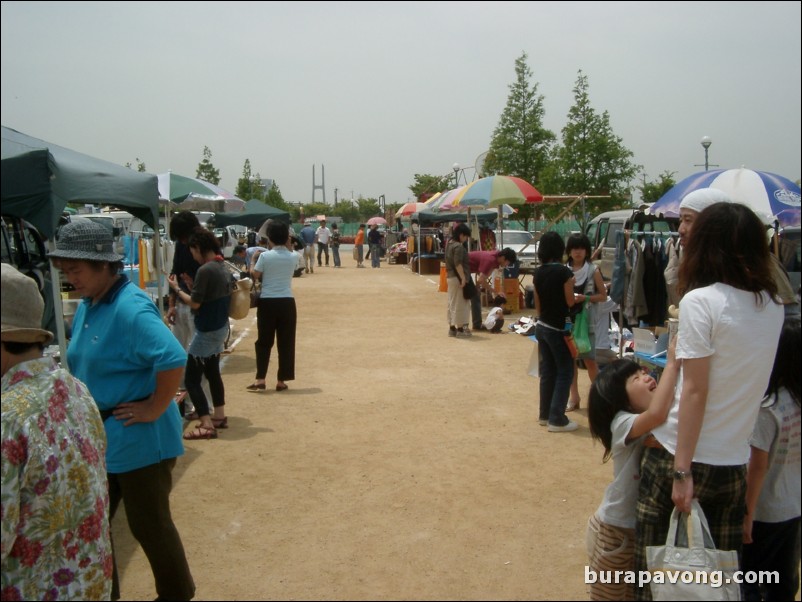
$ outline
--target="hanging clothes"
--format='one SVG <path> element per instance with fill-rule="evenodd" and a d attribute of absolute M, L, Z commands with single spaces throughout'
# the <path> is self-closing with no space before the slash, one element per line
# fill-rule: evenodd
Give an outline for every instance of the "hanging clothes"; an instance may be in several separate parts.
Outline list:
<path fill-rule="evenodd" d="M 625 231 L 621 230 L 616 235 L 616 248 L 609 295 L 614 302 L 620 305 L 623 304 L 624 295 L 628 273 L 627 268 L 627 260 L 626 251 L 627 237 Z"/>
<path fill-rule="evenodd" d="M 627 261 L 629 266 L 629 276 L 626 293 L 626 301 L 624 309 L 625 316 L 629 323 L 638 323 L 640 316 L 648 312 L 643 286 L 644 266 L 642 259 L 642 254 L 643 250 L 640 242 L 634 240 L 630 240 L 627 251 Z"/>

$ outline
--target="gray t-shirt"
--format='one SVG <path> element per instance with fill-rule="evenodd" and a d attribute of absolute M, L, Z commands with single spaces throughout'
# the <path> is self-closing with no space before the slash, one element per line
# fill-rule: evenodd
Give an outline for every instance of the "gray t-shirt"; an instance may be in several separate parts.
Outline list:
<path fill-rule="evenodd" d="M 611 425 L 612 437 L 612 453 L 614 474 L 612 483 L 606 488 L 602 502 L 597 510 L 596 514 L 600 521 L 606 524 L 621 528 L 634 529 L 640 476 L 640 462 L 643 450 L 643 436 L 626 444 L 626 440 L 638 414 L 620 411 L 616 414 Z"/>
<path fill-rule="evenodd" d="M 227 268 L 219 261 L 210 261 L 200 266 L 194 280 L 191 296 L 192 302 L 202 304 L 196 311 L 194 319 L 196 329 L 205 332 L 220 329 L 228 323 L 228 312 L 232 287 L 232 277 Z"/>
<path fill-rule="evenodd" d="M 796 404 L 788 391 L 784 388 L 779 390 L 777 402 L 760 409 L 754 431 L 750 440 L 750 445 L 769 453 L 769 466 L 755 510 L 754 521 L 773 523 L 786 521 L 802 516 L 801 489 L 802 485 L 800 436 L 802 428 L 800 407 Z"/>

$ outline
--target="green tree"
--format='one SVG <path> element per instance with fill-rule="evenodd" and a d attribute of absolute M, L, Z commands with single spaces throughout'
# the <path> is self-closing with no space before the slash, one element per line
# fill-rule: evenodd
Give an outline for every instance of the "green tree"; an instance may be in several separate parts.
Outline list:
<path fill-rule="evenodd" d="M 345 223 L 350 223 L 359 222 L 360 218 L 358 208 L 348 199 L 343 199 L 338 201 L 337 205 L 329 211 L 331 215 L 341 217 Z"/>
<path fill-rule="evenodd" d="M 452 187 L 452 177 L 450 174 L 445 176 L 439 176 L 428 174 L 414 174 L 415 183 L 408 188 L 419 201 L 425 194 L 427 198 L 437 192 L 443 192 Z"/>
<path fill-rule="evenodd" d="M 146 172 L 146 167 L 144 162 L 142 162 L 138 157 L 135 159 L 136 163 L 136 170 L 139 172 Z M 129 162 L 128 161 L 124 166 L 130 169 L 133 169 L 133 165 Z"/>
<path fill-rule="evenodd" d="M 658 180 L 647 182 L 645 176 L 642 185 L 637 187 L 641 194 L 641 200 L 645 203 L 653 203 L 658 200 L 676 184 L 674 177 L 675 172 L 665 171 L 658 176 Z"/>
<path fill-rule="evenodd" d="M 624 146 L 622 139 L 614 134 L 607 110 L 599 115 L 591 105 L 588 93 L 588 79 L 580 69 L 574 88 L 574 104 L 568 112 L 568 123 L 562 128 L 562 143 L 554 149 L 554 160 L 544 176 L 550 188 L 568 194 L 609 195 L 611 199 L 588 199 L 585 203 L 586 214 L 578 216 L 583 229 L 588 216 L 610 209 L 616 205 L 628 202 L 631 197 L 630 183 L 641 168 L 632 161 L 634 154 Z M 546 214 L 562 210 L 558 205 L 549 209 Z"/>
<path fill-rule="evenodd" d="M 256 197 L 253 193 L 254 185 L 250 161 L 246 157 L 243 168 L 242 177 L 237 182 L 235 193 L 239 198 L 249 200 Z"/>
<path fill-rule="evenodd" d="M 273 207 L 287 211 L 291 211 L 291 206 L 284 199 L 277 183 L 273 180 L 273 185 L 267 192 L 264 199 L 267 204 Z"/>
<path fill-rule="evenodd" d="M 538 94 L 538 83 L 530 84 L 532 73 L 526 62 L 528 57 L 525 51 L 515 62 L 516 81 L 509 86 L 510 93 L 498 124 L 493 133 L 487 157 L 485 161 L 485 172 L 489 174 L 500 174 L 517 176 L 537 186 L 543 171 L 548 164 L 552 146 L 556 138 L 555 134 L 542 125 L 545 112 L 543 104 L 544 97 Z"/>
<path fill-rule="evenodd" d="M 203 159 L 199 164 L 196 173 L 196 178 L 209 182 L 216 185 L 219 184 L 220 180 L 219 170 L 214 167 L 211 161 L 212 154 L 208 146 L 204 146 L 203 155 Z"/>

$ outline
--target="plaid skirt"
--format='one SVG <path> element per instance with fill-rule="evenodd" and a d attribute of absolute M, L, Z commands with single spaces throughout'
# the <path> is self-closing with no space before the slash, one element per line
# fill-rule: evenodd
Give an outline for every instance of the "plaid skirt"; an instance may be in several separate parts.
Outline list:
<path fill-rule="evenodd" d="M 742 548 L 742 528 L 745 515 L 746 465 L 728 466 L 717 466 L 698 463 L 693 463 L 691 468 L 694 488 L 694 497 L 698 499 L 707 519 L 716 548 L 722 550 L 736 550 L 740 556 Z M 671 498 L 673 486 L 674 456 L 664 449 L 647 447 L 643 453 L 636 517 L 635 570 L 647 571 L 645 546 L 665 545 L 671 515 L 674 505 Z M 651 600 L 651 590 L 648 585 L 642 588 L 636 588 L 636 600 Z"/>

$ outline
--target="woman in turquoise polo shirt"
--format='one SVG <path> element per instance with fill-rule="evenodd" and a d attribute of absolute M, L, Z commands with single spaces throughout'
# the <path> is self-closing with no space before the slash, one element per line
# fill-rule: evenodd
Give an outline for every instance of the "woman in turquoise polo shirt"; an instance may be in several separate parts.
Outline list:
<path fill-rule="evenodd" d="M 173 396 L 179 385 L 187 356 L 180 344 L 165 325 L 154 302 L 121 273 L 122 257 L 114 253 L 112 233 L 104 225 L 78 218 L 61 228 L 55 250 L 48 255 L 83 299 L 75 314 L 67 358 L 71 373 L 87 385 L 101 412 L 108 442 L 106 458 L 109 486 L 110 521 L 123 499 L 130 529 L 148 557 L 154 577 L 158 599 L 189 600 L 194 596 L 195 588 L 179 534 L 171 518 L 169 500 L 176 457 L 183 454 L 182 421 Z M 120 599 L 118 572 L 114 563 L 112 600 Z"/>

